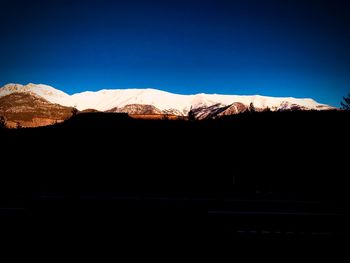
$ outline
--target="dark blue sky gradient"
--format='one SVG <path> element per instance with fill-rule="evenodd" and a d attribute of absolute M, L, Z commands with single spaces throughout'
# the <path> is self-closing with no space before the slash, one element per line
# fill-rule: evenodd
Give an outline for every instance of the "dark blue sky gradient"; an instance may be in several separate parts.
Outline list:
<path fill-rule="evenodd" d="M 142 88 L 151 87 L 184 94 L 200 93 L 257 94 L 273 96 L 311 97 L 321 102 L 338 106 L 341 99 L 350 89 L 350 6 L 346 0 L 259 0 L 157 0 L 122 0 L 118 1 L 98 0 L 45 0 L 0 0 L 0 85 L 12 82 L 25 84 L 29 82 L 49 84 L 70 94 L 86 90 L 98 90 L 104 88 Z"/>

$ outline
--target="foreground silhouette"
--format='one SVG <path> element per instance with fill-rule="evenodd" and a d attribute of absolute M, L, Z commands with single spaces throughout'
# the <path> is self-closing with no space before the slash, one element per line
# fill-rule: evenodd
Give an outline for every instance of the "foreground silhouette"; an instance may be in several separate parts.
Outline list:
<path fill-rule="evenodd" d="M 343 99 L 340 104 L 341 104 L 341 108 L 344 110 L 350 110 L 350 93 L 346 96 L 348 97 L 343 97 Z"/>
<path fill-rule="evenodd" d="M 66 222 L 70 227 L 84 227 L 84 221 L 97 236 L 101 228 L 110 233 L 114 233 L 156 235 L 163 238 L 172 238 L 182 236 L 195 239 L 217 236 L 227 239 L 238 238 L 258 238 L 339 239 L 343 234 L 346 185 L 346 175 L 342 170 L 348 158 L 340 149 L 349 147 L 348 133 L 344 126 L 350 119 L 349 113 L 339 111 L 311 112 L 278 112 L 248 113 L 206 121 L 134 120 L 125 114 L 105 113 L 92 113 L 78 114 L 65 122 L 53 126 L 31 129 L 1 129 L 2 166 L 10 167 L 11 173 L 1 173 L 1 202 L 3 207 L 19 207 L 30 213 L 39 225 L 54 221 Z M 18 214 L 10 214 L 12 219 Z"/>

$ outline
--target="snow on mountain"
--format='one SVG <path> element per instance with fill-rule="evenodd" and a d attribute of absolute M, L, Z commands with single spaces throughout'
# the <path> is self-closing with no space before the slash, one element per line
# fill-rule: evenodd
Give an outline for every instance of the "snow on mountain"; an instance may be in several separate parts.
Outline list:
<path fill-rule="evenodd" d="M 127 105 L 134 104 L 151 105 L 163 111 L 173 109 L 179 110 L 182 114 L 187 114 L 191 107 L 191 96 L 173 94 L 155 89 L 122 89 L 118 90 L 103 90 L 95 92 L 86 92 L 75 94 L 72 97 L 73 103 L 76 104 L 78 109 L 92 108 L 103 111 L 109 110 L 115 107 L 123 107 Z"/>
<path fill-rule="evenodd" d="M 8 84 L 1 88 L 0 91 L 0 97 L 14 93 L 19 92 L 26 92 L 35 94 L 47 100 L 47 101 L 65 106 L 71 106 L 71 99 L 69 95 L 59 90 L 47 85 L 39 84 L 34 84 L 30 83 L 26 85 L 16 84 Z"/>
<path fill-rule="evenodd" d="M 247 106 L 252 102 L 256 108 L 269 108 L 273 110 L 286 109 L 296 107 L 303 109 L 310 109 L 321 110 L 332 109 L 332 107 L 318 103 L 311 99 L 301 99 L 289 97 L 287 98 L 269 97 L 257 95 L 253 96 L 222 95 L 212 94 L 180 95 L 154 89 L 126 89 L 102 90 L 95 92 L 85 92 L 69 95 L 50 86 L 39 84 L 40 85 L 32 84 L 25 85 L 15 84 L 8 84 L 0 89 L 0 97 L 16 92 L 28 92 L 33 93 L 42 97 L 50 102 L 59 104 L 65 106 L 73 106 L 80 110 L 90 109 L 94 109 L 102 111 L 106 111 L 116 107 L 120 108 L 132 104 L 151 105 L 163 111 L 179 112 L 186 116 L 191 109 L 203 107 L 209 107 L 219 104 L 223 106 L 228 106 L 236 102 L 239 102 Z"/>

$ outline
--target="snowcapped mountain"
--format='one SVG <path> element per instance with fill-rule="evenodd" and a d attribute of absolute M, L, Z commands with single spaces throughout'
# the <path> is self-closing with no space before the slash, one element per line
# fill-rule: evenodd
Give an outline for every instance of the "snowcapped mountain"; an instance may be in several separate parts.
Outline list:
<path fill-rule="evenodd" d="M 252 103 L 256 109 L 263 109 L 268 108 L 273 111 L 278 110 L 288 110 L 292 109 L 309 110 L 326 110 L 333 109 L 333 107 L 318 103 L 312 99 L 308 99 L 269 97 L 257 95 L 253 96 L 222 95 L 212 94 L 180 95 L 154 89 L 126 89 L 102 90 L 95 92 L 85 92 L 69 95 L 61 91 L 49 86 L 40 84 L 30 84 L 25 85 L 15 84 L 8 84 L 0 89 L 0 97 L 18 92 L 32 93 L 40 96 L 50 102 L 66 106 L 75 107 L 79 110 L 94 109 L 101 111 L 108 111 L 116 108 L 120 109 L 129 105 L 150 105 L 158 109 L 164 113 L 175 113 L 178 115 L 187 115 L 190 110 L 199 110 L 210 111 L 211 107 L 217 110 L 218 107 L 227 108 L 231 106 L 230 110 L 222 114 L 227 114 L 230 112 L 240 112 L 240 110 L 235 110 L 238 104 L 240 109 L 247 107 Z"/>
<path fill-rule="evenodd" d="M 47 85 L 39 84 L 34 84 L 30 83 L 26 85 L 16 84 L 8 84 L 1 88 L 0 89 L 0 97 L 1 97 L 14 93 L 23 93 L 21 92 L 27 93 L 31 93 L 39 96 L 47 100 L 47 101 L 65 106 L 70 106 L 70 96 L 67 94 L 59 90 Z"/>

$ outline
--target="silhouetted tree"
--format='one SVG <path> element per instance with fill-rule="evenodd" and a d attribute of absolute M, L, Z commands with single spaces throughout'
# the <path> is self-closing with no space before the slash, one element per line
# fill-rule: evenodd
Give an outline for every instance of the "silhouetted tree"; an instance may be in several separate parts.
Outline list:
<path fill-rule="evenodd" d="M 249 106 L 249 112 L 255 112 L 255 108 L 253 102 L 251 102 Z"/>
<path fill-rule="evenodd" d="M 350 110 L 350 92 L 347 97 L 343 97 L 343 101 L 341 101 L 341 108 L 345 110 Z"/>
<path fill-rule="evenodd" d="M 5 118 L 2 116 L 0 116 L 0 129 L 5 128 L 6 128 Z"/>
<path fill-rule="evenodd" d="M 164 114 L 162 119 L 165 120 L 169 120 L 169 115 L 168 114 Z"/>
<path fill-rule="evenodd" d="M 72 110 L 72 117 L 76 116 L 78 112 L 77 108 L 75 106 Z"/>
<path fill-rule="evenodd" d="M 271 111 L 270 107 L 267 107 L 262 111 L 267 112 L 271 112 Z"/>
<path fill-rule="evenodd" d="M 21 129 L 22 127 L 23 126 L 19 123 L 21 122 L 16 122 L 16 127 L 17 129 Z"/>
<path fill-rule="evenodd" d="M 188 120 L 190 121 L 194 121 L 195 119 L 195 115 L 192 109 L 192 106 L 188 114 Z"/>

